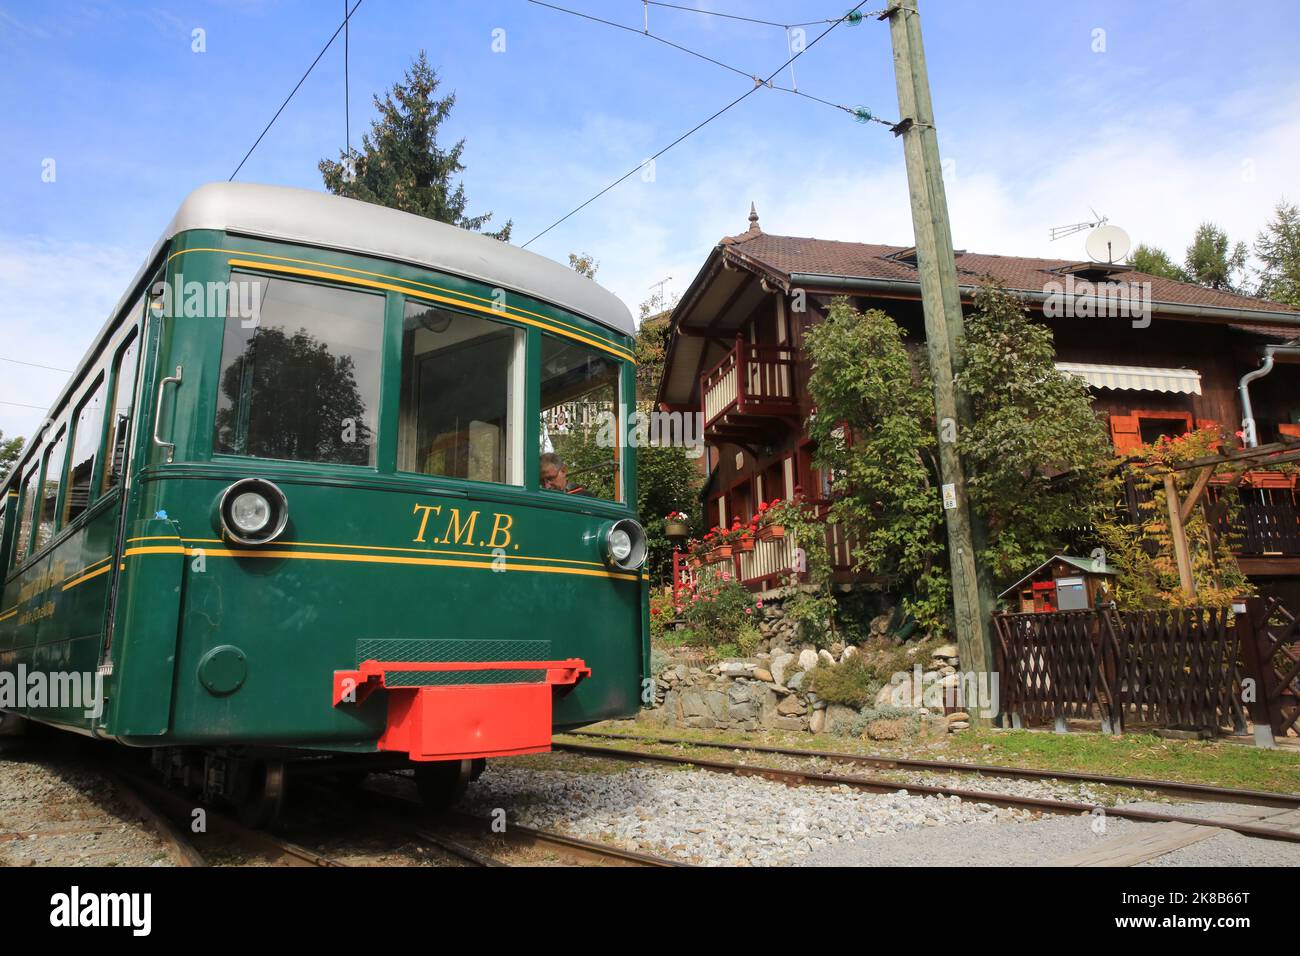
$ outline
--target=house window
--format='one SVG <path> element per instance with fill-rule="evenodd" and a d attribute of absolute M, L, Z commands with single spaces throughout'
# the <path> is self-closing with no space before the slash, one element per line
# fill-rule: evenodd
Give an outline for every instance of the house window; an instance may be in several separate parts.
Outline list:
<path fill-rule="evenodd" d="M 1189 422 L 1180 418 L 1152 418 L 1139 416 L 1139 433 L 1144 444 L 1150 444 L 1159 440 L 1163 437 L 1175 438 L 1187 433 L 1189 429 Z"/>

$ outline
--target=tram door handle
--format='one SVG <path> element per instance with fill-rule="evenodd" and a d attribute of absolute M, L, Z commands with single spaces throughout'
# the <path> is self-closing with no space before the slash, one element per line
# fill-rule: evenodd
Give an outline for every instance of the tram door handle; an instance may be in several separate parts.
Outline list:
<path fill-rule="evenodd" d="M 172 382 L 179 386 L 182 381 L 183 366 L 177 366 L 174 376 L 165 377 L 160 381 L 155 412 L 153 440 L 154 445 L 167 449 L 165 461 L 169 463 L 173 462 L 176 446 L 175 442 L 164 441 L 159 434 L 164 399 L 167 385 Z"/>

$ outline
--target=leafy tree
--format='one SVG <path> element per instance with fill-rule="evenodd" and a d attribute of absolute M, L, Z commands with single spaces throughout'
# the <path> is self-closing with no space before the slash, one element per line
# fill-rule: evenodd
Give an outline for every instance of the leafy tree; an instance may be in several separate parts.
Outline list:
<path fill-rule="evenodd" d="M 0 431 L 0 479 L 6 476 L 16 463 L 20 456 L 26 440 L 21 436 L 10 439 L 5 439 L 2 431 Z"/>
<path fill-rule="evenodd" d="M 1164 477 L 1172 473 L 1180 494 L 1185 496 L 1195 479 L 1196 469 L 1173 470 L 1173 464 L 1212 455 L 1222 438 L 1216 429 L 1200 429 L 1177 438 L 1166 437 L 1131 452 L 1133 459 L 1150 465 L 1142 468 L 1129 463 L 1114 481 L 1112 498 L 1118 503 L 1096 526 L 1098 538 L 1104 548 L 1108 565 L 1117 574 L 1114 596 L 1121 609 L 1145 609 L 1194 605 L 1229 608 L 1238 595 L 1253 593 L 1253 585 L 1243 576 L 1232 552 L 1234 543 L 1228 536 L 1214 533 L 1206 517 L 1206 505 L 1195 508 L 1184 524 L 1198 593 L 1193 598 L 1183 594 L 1169 528 Z M 1229 525 L 1233 523 L 1240 504 L 1229 490 L 1214 507 L 1222 509 Z M 1120 503 L 1125 482 L 1131 483 L 1137 507 L 1136 519 Z M 1217 467 L 1219 471 L 1231 471 L 1226 464 Z"/>
<path fill-rule="evenodd" d="M 1281 200 L 1274 209 L 1274 218 L 1259 234 L 1254 245 L 1255 254 L 1263 264 L 1257 295 L 1262 297 L 1300 307 L 1300 208 Z"/>
<path fill-rule="evenodd" d="M 638 493 L 637 512 L 646 530 L 649 548 L 648 567 L 652 583 L 667 584 L 673 579 L 671 562 L 674 545 L 664 534 L 666 515 L 673 510 L 685 513 L 692 528 L 702 529 L 703 519 L 699 491 L 702 481 L 697 459 L 689 459 L 684 448 L 643 445 L 637 448 L 637 479 Z"/>
<path fill-rule="evenodd" d="M 1071 542 L 1081 528 L 1100 515 L 1105 505 L 1105 467 L 1112 455 L 1108 434 L 1094 410 L 1086 382 L 1056 370 L 1053 334 L 1046 325 L 1031 321 L 1021 301 L 995 285 L 985 284 L 975 295 L 975 309 L 966 321 L 964 383 L 972 404 L 972 427 L 959 439 L 972 505 L 989 525 L 988 544 L 980 558 L 997 578 L 1010 578 Z"/>
<path fill-rule="evenodd" d="M 830 470 L 837 491 L 829 518 L 844 525 L 855 539 L 854 558 L 857 563 L 905 588 L 904 604 L 925 626 L 940 627 L 947 617 L 949 584 L 944 555 L 941 493 L 936 481 L 936 439 L 928 373 L 923 363 L 914 362 L 903 341 L 903 330 L 882 310 L 859 313 L 845 297 L 834 300 L 825 319 L 807 331 L 805 345 L 812 368 L 808 387 L 817 411 L 808 421 L 808 433 L 817 442 L 816 465 Z"/>
<path fill-rule="evenodd" d="M 1185 269 L 1191 281 L 1209 288 L 1232 292 L 1241 292 L 1248 252 L 1245 242 L 1239 242 L 1230 248 L 1227 234 L 1216 225 L 1207 222 L 1201 224 L 1197 229 L 1192 242 L 1186 250 Z"/>
<path fill-rule="evenodd" d="M 581 275 L 594 280 L 600 264 L 593 256 L 587 253 L 578 254 L 570 253 L 568 257 L 569 261 L 569 266 Z"/>
<path fill-rule="evenodd" d="M 338 162 L 323 158 L 319 165 L 326 188 L 334 194 L 395 208 L 478 232 L 493 218 L 491 213 L 471 217 L 466 215 L 467 200 L 463 185 L 452 181 L 465 169 L 461 161 L 465 143 L 463 138 L 447 149 L 438 144 L 439 126 L 448 119 L 456 98 L 454 94 L 439 99 L 435 95 L 440 83 L 436 70 L 429 65 L 422 50 L 402 82 L 394 85 L 381 102 L 378 96 L 372 98 L 380 116 L 372 123 L 371 133 L 363 136 L 361 150 L 341 155 Z M 485 234 L 508 242 L 512 224 L 508 222 L 501 230 Z"/>
<path fill-rule="evenodd" d="M 1135 270 L 1150 275 L 1180 281 L 1190 281 L 1187 272 L 1173 262 L 1165 251 L 1156 247 L 1139 244 L 1130 256 L 1130 263 Z"/>
<path fill-rule="evenodd" d="M 817 443 L 816 462 L 831 473 L 835 496 L 830 515 L 855 539 L 854 557 L 860 566 L 893 580 L 902 591 L 904 604 L 922 626 L 934 632 L 948 626 L 950 586 L 936 450 L 937 432 L 927 368 L 908 353 L 900 327 L 881 310 L 859 314 L 846 299 L 837 299 L 825 320 L 807 333 L 807 349 L 813 366 L 808 389 L 817 408 L 808 430 Z M 1055 369 L 1052 335 L 1046 326 L 1031 322 L 1019 300 L 990 283 L 981 289 L 965 330 L 963 382 L 972 402 L 972 422 L 964 435 L 953 435 L 965 461 L 972 506 L 990 530 L 980 559 L 997 577 L 1008 578 L 1067 544 L 1106 501 L 1103 465 L 1110 456 L 1106 432 L 1092 409 L 1085 384 Z"/>

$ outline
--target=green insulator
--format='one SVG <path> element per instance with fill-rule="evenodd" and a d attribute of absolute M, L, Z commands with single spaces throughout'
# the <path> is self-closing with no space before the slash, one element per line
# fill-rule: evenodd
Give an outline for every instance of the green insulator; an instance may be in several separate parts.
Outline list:
<path fill-rule="evenodd" d="M 856 120 L 861 123 L 866 123 L 871 121 L 875 118 L 871 110 L 865 107 L 857 107 L 852 111 Z"/>
<path fill-rule="evenodd" d="M 845 15 L 846 22 L 851 26 L 860 24 L 864 18 L 864 14 L 858 10 L 854 10 Z"/>

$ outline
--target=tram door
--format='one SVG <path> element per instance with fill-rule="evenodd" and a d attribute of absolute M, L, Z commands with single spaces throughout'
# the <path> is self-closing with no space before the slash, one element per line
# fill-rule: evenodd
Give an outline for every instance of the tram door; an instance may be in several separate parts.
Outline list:
<path fill-rule="evenodd" d="M 134 431 L 140 405 L 147 397 L 140 394 L 144 373 L 146 294 L 132 308 L 133 328 L 116 348 L 110 364 L 109 395 L 106 409 L 107 423 L 100 494 L 116 494 L 116 502 L 96 518 L 95 536 L 102 535 L 109 543 L 113 557 L 105 606 L 105 626 L 100 658 L 101 666 L 108 663 L 113 636 L 113 624 L 118 597 L 119 574 L 126 545 L 126 510 Z"/>

